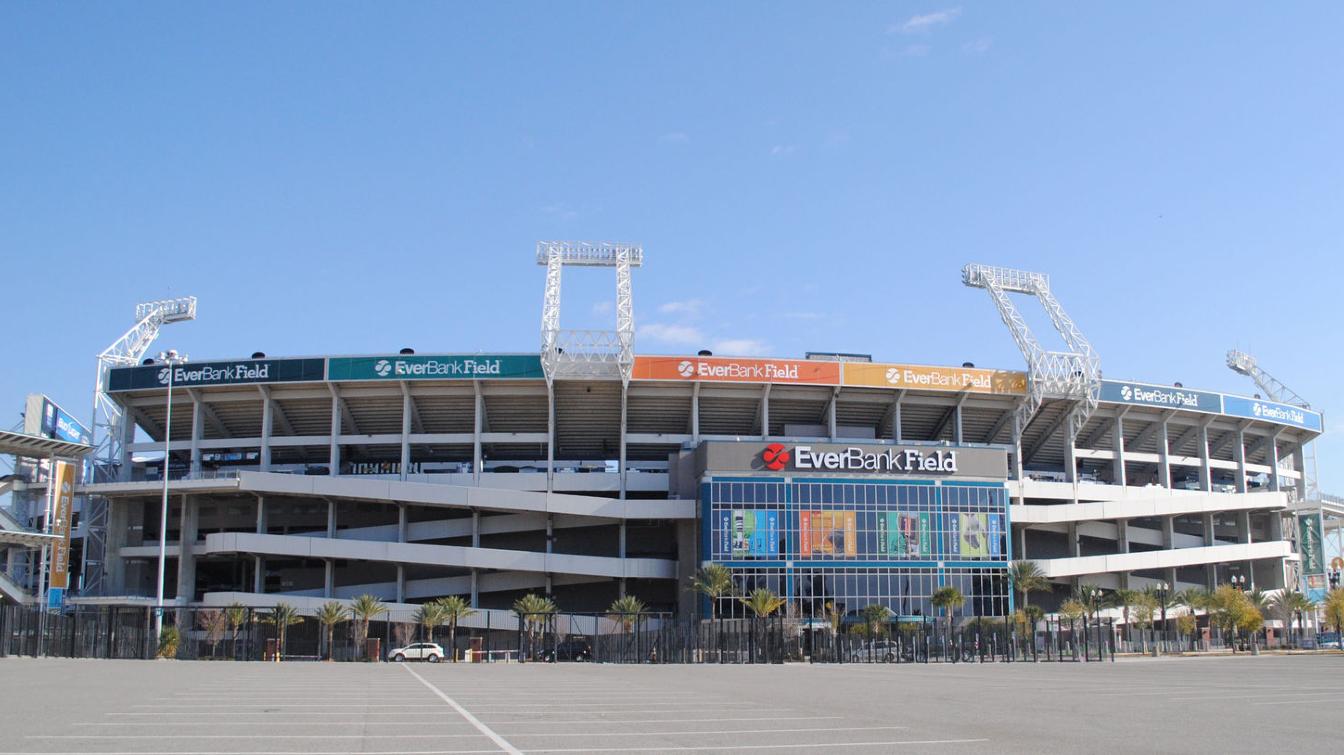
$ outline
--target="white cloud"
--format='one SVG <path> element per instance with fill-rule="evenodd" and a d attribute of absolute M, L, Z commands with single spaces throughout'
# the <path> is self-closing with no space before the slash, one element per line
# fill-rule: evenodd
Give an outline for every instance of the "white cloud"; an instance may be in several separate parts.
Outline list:
<path fill-rule="evenodd" d="M 610 300 L 597 301 L 592 306 L 592 313 L 595 315 L 606 315 L 611 313 L 614 309 L 614 303 Z"/>
<path fill-rule="evenodd" d="M 677 314 L 691 317 L 698 316 L 703 308 L 704 302 L 697 299 L 680 301 L 673 301 L 665 303 L 659 306 L 658 311 L 667 314 Z"/>
<path fill-rule="evenodd" d="M 760 340 L 743 338 L 739 339 L 720 339 L 713 342 L 713 351 L 718 355 L 745 356 L 764 356 L 769 354 L 769 345 Z"/>
<path fill-rule="evenodd" d="M 699 329 L 691 326 L 673 324 L 653 323 L 637 325 L 637 338 L 670 344 L 698 346 L 704 344 L 704 338 Z"/>
<path fill-rule="evenodd" d="M 791 154 L 797 150 L 797 145 L 793 144 L 786 145 L 784 144 L 777 144 L 771 147 L 770 152 L 771 156 L 779 156 Z"/>
<path fill-rule="evenodd" d="M 683 144 L 689 142 L 689 135 L 683 131 L 671 131 L 663 134 L 659 137 L 659 141 L 665 143 Z"/>
<path fill-rule="evenodd" d="M 970 41 L 962 45 L 962 51 L 969 54 L 981 55 L 987 52 L 993 44 L 991 38 L 982 38 Z"/>
<path fill-rule="evenodd" d="M 960 7 L 941 10 L 930 13 L 913 16 L 901 24 L 890 27 L 887 31 L 905 34 L 920 33 L 927 33 L 934 27 L 950 23 L 962 14 Z"/>
<path fill-rule="evenodd" d="M 578 213 L 573 208 L 562 202 L 546 205 L 540 208 L 542 213 L 548 216 L 562 220 L 570 220 L 577 217 Z"/>

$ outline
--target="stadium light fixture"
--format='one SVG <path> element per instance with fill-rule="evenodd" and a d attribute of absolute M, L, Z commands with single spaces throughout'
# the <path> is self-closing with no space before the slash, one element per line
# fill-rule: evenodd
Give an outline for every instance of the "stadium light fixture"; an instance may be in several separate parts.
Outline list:
<path fill-rule="evenodd" d="M 159 354 L 159 362 L 167 365 L 167 384 L 166 415 L 164 433 L 164 456 L 162 474 L 161 516 L 159 526 L 159 548 L 155 620 L 155 643 L 162 637 L 166 566 L 166 538 L 169 508 L 169 491 L 171 436 L 172 395 L 175 367 L 188 361 L 188 357 L 173 350 L 168 350 Z M 180 552 L 188 546 L 182 542 L 179 534 Z"/>

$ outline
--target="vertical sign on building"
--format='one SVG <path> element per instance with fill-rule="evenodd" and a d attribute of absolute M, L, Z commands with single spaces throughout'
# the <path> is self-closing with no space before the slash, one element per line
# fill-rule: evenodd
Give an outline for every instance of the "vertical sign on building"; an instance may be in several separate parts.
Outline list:
<path fill-rule="evenodd" d="M 53 481 L 54 498 L 53 503 L 53 516 L 51 530 L 57 537 L 52 550 L 49 583 L 53 604 L 68 586 L 68 576 L 70 545 L 70 527 L 73 508 L 74 464 L 58 460 L 55 466 Z"/>
<path fill-rule="evenodd" d="M 1301 554 L 1302 573 L 1309 583 L 1311 577 L 1318 575 L 1324 576 L 1325 566 L 1321 528 L 1321 515 L 1317 513 L 1300 515 L 1298 520 L 1299 532 L 1299 542 Z"/>

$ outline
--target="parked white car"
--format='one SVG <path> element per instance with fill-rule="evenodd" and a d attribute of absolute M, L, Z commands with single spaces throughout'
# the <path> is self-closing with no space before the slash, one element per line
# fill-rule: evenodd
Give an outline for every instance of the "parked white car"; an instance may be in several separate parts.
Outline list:
<path fill-rule="evenodd" d="M 432 663 L 437 663 L 444 658 L 443 648 L 435 643 L 414 643 L 401 648 L 390 649 L 387 655 L 388 661 L 401 662 L 409 660 L 422 660 Z"/>

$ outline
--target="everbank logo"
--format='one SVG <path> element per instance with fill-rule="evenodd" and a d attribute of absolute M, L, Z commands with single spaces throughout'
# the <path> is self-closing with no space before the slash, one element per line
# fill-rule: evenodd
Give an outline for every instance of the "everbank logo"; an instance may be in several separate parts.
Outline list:
<path fill-rule="evenodd" d="M 1200 395 L 1196 392 L 1139 385 L 1135 384 L 1126 384 L 1120 387 L 1120 394 L 1123 401 L 1162 406 L 1168 406 L 1180 408 L 1200 409 Z"/>
<path fill-rule="evenodd" d="M 242 382 L 247 381 L 264 381 L 270 379 L 270 364 L 262 362 L 249 362 L 224 365 L 206 364 L 189 367 L 185 366 L 165 367 L 158 370 L 157 377 L 159 384 L 167 385 L 171 379 L 174 384 L 211 383 Z"/>
<path fill-rule="evenodd" d="M 823 451 L 800 445 L 791 450 L 782 444 L 773 443 L 762 449 L 761 456 L 764 468 L 770 471 L 780 471 L 792 465 L 793 470 L 806 471 L 937 473 L 955 474 L 958 470 L 957 452 L 953 450 L 938 450 L 927 452 L 915 449 L 891 449 L 870 452 L 858 447 L 849 447 L 839 451 Z"/>
<path fill-rule="evenodd" d="M 791 459 L 791 455 L 787 448 L 778 443 L 772 443 L 763 450 L 761 455 L 764 466 L 767 470 L 774 471 L 778 471 L 786 467 Z"/>
<path fill-rule="evenodd" d="M 752 380 L 765 381 L 795 381 L 799 379 L 798 365 L 785 363 L 765 362 L 752 363 L 727 361 L 723 362 L 711 362 L 700 360 L 685 360 L 678 365 L 678 372 L 685 377 L 693 376 L 703 379 Z M 691 373 L 685 371 L 689 366 Z"/>
<path fill-rule="evenodd" d="M 678 364 L 677 369 L 678 373 L 683 377 L 691 377 L 695 372 L 695 366 L 690 360 L 683 360 Z"/>
<path fill-rule="evenodd" d="M 385 377 L 389 375 L 392 369 L 391 364 L 387 359 L 380 359 L 375 363 L 373 368 L 376 374 L 380 377 Z"/>
<path fill-rule="evenodd" d="M 380 359 L 373 366 L 374 372 L 380 377 L 396 376 L 421 377 L 501 376 L 503 363 L 499 358 L 491 359 L 471 358 L 444 360 L 432 358 L 424 358 L 411 361 L 400 359 L 391 360 Z"/>
<path fill-rule="evenodd" d="M 1304 411 L 1291 407 L 1256 402 L 1252 403 L 1252 411 L 1256 417 L 1266 419 L 1291 423 L 1303 426 L 1307 425 L 1307 417 Z"/>

